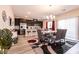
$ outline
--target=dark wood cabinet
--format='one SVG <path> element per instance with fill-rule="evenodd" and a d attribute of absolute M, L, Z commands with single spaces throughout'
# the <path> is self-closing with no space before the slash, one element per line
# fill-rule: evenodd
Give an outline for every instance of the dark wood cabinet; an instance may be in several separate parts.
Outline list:
<path fill-rule="evenodd" d="M 20 24 L 20 19 L 19 18 L 15 18 L 15 26 L 19 26 Z"/>
<path fill-rule="evenodd" d="M 26 20 L 27 26 L 40 26 L 42 29 L 43 23 L 43 21 L 36 21 L 30 20 Z"/>
<path fill-rule="evenodd" d="M 26 32 L 24 30 L 23 31 L 20 29 L 20 23 L 26 23 L 27 24 L 27 27 L 26 28 L 28 28 L 28 26 L 40 26 L 42 28 L 43 27 L 43 21 L 37 21 L 37 20 L 27 20 L 27 19 L 23 19 L 23 18 L 15 18 L 15 26 L 19 26 L 19 29 L 14 29 L 17 30 L 19 36 L 21 32 L 23 34 L 24 33 L 25 34 L 24 32 Z M 23 33 L 22 32 L 23 32 Z"/>
<path fill-rule="evenodd" d="M 29 26 L 35 26 L 36 25 L 41 27 L 41 29 L 43 25 L 43 21 L 40 21 L 28 20 L 20 18 L 15 18 L 15 26 L 20 26 L 20 23 L 26 23 L 28 27 Z"/>

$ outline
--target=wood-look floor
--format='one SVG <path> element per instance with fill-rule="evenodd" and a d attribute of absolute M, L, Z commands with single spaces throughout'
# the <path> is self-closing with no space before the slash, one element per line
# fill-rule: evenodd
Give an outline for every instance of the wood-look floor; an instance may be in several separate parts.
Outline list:
<path fill-rule="evenodd" d="M 29 40 L 33 39 L 37 38 L 37 36 L 33 37 L 29 37 L 19 36 L 18 39 L 18 43 L 17 44 L 13 44 L 11 48 L 9 49 L 7 54 L 44 54 L 43 50 L 39 47 L 34 49 L 33 50 L 31 45 L 33 44 L 29 44 L 28 41 Z M 79 54 L 79 43 L 77 43 L 77 44 L 67 51 L 65 54 Z M 53 54 L 56 54 L 54 50 L 50 48 L 52 47 L 49 46 L 47 47 L 49 51 Z M 38 39 L 36 39 L 36 40 L 37 40 Z"/>
<path fill-rule="evenodd" d="M 11 48 L 8 50 L 8 54 L 43 54 L 43 52 L 41 48 L 40 47 L 38 48 L 32 49 L 31 45 L 33 44 L 29 44 L 28 41 L 28 40 L 37 38 L 37 36 L 33 37 L 29 37 L 19 36 L 18 43 L 17 44 L 13 44 Z M 49 47 L 48 47 L 52 53 L 56 53 Z"/>

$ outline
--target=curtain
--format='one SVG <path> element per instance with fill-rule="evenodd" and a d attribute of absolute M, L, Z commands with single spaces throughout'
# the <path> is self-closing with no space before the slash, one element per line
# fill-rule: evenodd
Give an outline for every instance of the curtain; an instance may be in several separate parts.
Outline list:
<path fill-rule="evenodd" d="M 46 22 L 46 29 L 48 29 L 48 22 Z"/>
<path fill-rule="evenodd" d="M 52 30 L 55 31 L 55 21 L 52 21 Z"/>
<path fill-rule="evenodd" d="M 66 37 L 64 37 L 72 40 L 78 40 L 79 35 L 77 34 L 79 33 L 78 30 L 78 19 L 79 21 L 78 17 L 69 17 L 71 18 L 61 19 L 60 18 L 60 22 L 59 20 L 57 25 L 59 30 L 60 29 L 67 29 Z"/>

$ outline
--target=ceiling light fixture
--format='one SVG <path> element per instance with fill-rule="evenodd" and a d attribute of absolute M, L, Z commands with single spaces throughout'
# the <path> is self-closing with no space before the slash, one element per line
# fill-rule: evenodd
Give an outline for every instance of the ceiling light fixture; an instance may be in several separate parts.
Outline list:
<path fill-rule="evenodd" d="M 55 15 L 53 16 L 52 14 L 48 16 L 46 16 L 46 19 L 51 20 L 55 20 L 56 16 Z"/>
<path fill-rule="evenodd" d="M 49 16 L 46 16 L 46 19 L 49 19 Z"/>
<path fill-rule="evenodd" d="M 52 5 L 49 5 L 50 8 Z"/>
<path fill-rule="evenodd" d="M 57 16 L 53 16 L 53 19 L 57 18 L 55 17 Z"/>

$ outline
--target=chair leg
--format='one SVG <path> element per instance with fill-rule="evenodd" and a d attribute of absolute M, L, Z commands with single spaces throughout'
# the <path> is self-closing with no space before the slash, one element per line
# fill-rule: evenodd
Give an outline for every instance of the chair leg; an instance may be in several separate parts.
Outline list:
<path fill-rule="evenodd" d="M 56 42 L 54 41 L 55 46 L 56 44 Z"/>

